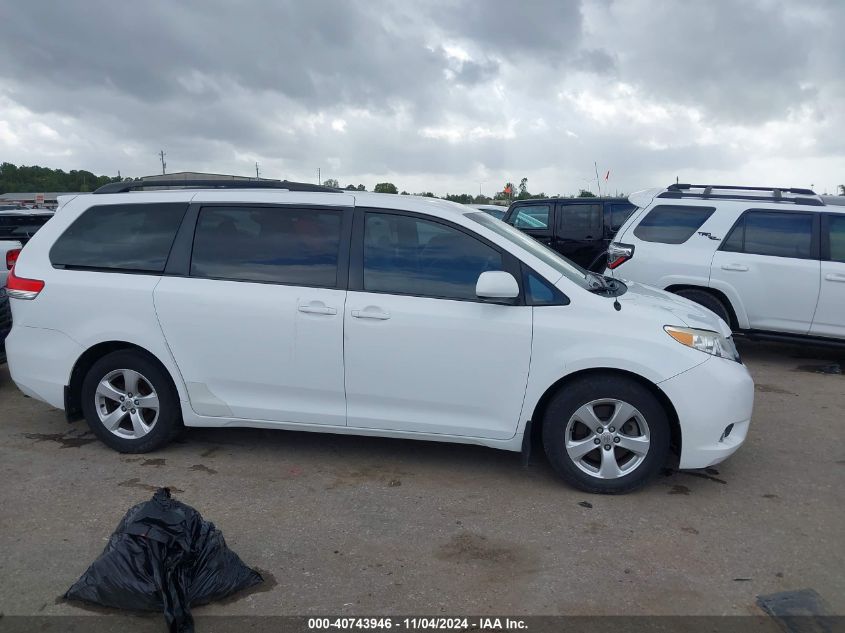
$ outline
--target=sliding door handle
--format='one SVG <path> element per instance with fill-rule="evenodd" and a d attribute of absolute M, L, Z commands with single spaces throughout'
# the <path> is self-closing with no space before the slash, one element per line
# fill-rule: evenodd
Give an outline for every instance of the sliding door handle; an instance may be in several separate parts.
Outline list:
<path fill-rule="evenodd" d="M 829 273 L 825 275 L 825 279 L 829 281 L 838 282 L 845 282 L 845 274 L 837 273 Z"/>
<path fill-rule="evenodd" d="M 745 272 L 749 270 L 748 266 L 740 264 L 725 264 L 721 266 L 721 270 L 741 272 Z"/>
<path fill-rule="evenodd" d="M 387 312 L 373 306 L 369 306 L 362 310 L 351 310 L 351 316 L 355 318 L 362 319 L 385 320 L 390 319 L 390 314 Z"/>

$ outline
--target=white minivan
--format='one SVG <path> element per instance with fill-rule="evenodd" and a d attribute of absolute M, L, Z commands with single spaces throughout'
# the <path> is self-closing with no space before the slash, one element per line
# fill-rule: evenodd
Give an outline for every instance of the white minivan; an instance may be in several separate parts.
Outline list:
<path fill-rule="evenodd" d="M 65 410 L 69 419 L 83 417 L 102 442 L 123 453 L 161 449 L 182 427 L 260 427 L 470 443 L 514 451 L 529 450 L 532 437 L 540 437 L 552 466 L 566 481 L 588 492 L 617 493 L 637 489 L 664 466 L 674 448 L 681 468 L 705 468 L 729 457 L 744 442 L 752 414 L 753 384 L 735 349 L 728 324 L 691 301 L 642 285 L 622 283 L 581 269 L 517 230 L 480 211 L 437 199 L 343 191 L 282 181 L 200 181 L 164 190 L 137 189 L 172 186 L 172 182 L 131 181 L 112 184 L 67 202 L 22 251 L 7 281 L 14 321 L 7 345 L 11 376 L 23 393 Z"/>

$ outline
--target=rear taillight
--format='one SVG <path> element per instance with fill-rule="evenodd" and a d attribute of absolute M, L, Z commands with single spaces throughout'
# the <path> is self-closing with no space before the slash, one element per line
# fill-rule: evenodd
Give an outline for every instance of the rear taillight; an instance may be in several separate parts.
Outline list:
<path fill-rule="evenodd" d="M 607 253 L 608 268 L 612 270 L 616 268 L 633 257 L 635 247 L 633 245 L 614 242 L 609 245 Z"/>
<path fill-rule="evenodd" d="M 12 249 L 6 252 L 6 266 L 7 270 L 11 270 L 16 262 L 20 254 L 21 249 Z"/>
<path fill-rule="evenodd" d="M 30 300 L 35 299 L 44 287 L 45 281 L 22 278 L 15 275 L 14 268 L 9 272 L 6 284 L 7 295 L 11 298 Z"/>

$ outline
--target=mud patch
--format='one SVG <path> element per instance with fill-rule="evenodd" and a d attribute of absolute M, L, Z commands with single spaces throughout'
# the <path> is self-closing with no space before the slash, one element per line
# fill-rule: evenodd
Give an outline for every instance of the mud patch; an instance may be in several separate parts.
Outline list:
<path fill-rule="evenodd" d="M 154 458 L 152 459 L 145 459 L 141 464 L 141 466 L 153 466 L 157 467 L 166 465 L 166 460 L 163 458 Z"/>
<path fill-rule="evenodd" d="M 755 383 L 755 391 L 763 393 L 773 393 L 789 395 L 795 396 L 796 394 L 780 387 L 774 385 Z"/>
<path fill-rule="evenodd" d="M 219 446 L 212 446 L 201 453 L 202 458 L 203 457 L 212 457 L 215 453 L 221 449 L 221 447 Z"/>
<path fill-rule="evenodd" d="M 60 448 L 78 448 L 87 444 L 97 441 L 91 432 L 86 432 L 79 435 L 73 435 L 69 433 L 62 434 L 58 433 L 54 434 L 30 433 L 25 433 L 23 436 L 36 442 L 51 441 L 60 444 Z"/>
<path fill-rule="evenodd" d="M 436 557 L 441 560 L 450 562 L 463 563 L 473 562 L 514 563 L 519 559 L 517 547 L 501 544 L 497 545 L 490 542 L 484 535 L 468 532 L 454 535 L 449 542 L 439 547 Z"/>
<path fill-rule="evenodd" d="M 686 526 L 681 528 L 682 531 L 688 533 L 688 534 L 697 535 L 701 533 L 695 528 L 688 526 Z"/>
<path fill-rule="evenodd" d="M 762 497 L 768 499 L 778 499 L 779 497 L 779 495 L 771 493 L 766 493 L 768 494 L 763 494 Z"/>
<path fill-rule="evenodd" d="M 688 487 L 681 485 L 673 485 L 671 489 L 667 494 L 674 495 L 683 495 L 687 496 L 692 492 Z"/>
<path fill-rule="evenodd" d="M 190 467 L 189 470 L 194 471 L 205 472 L 212 475 L 217 474 L 217 470 L 210 468 L 202 464 L 195 464 Z"/>
<path fill-rule="evenodd" d="M 140 482 L 140 478 L 133 478 L 116 485 L 123 487 L 136 488 L 148 491 L 155 492 L 160 488 L 165 486 L 156 486 Z M 172 493 L 182 493 L 185 491 L 172 485 L 166 485 L 170 489 Z"/>
<path fill-rule="evenodd" d="M 351 469 L 339 471 L 334 471 L 335 480 L 325 487 L 326 490 L 333 490 L 347 486 L 356 486 L 371 483 L 378 483 L 387 486 L 394 486 L 401 485 L 401 481 L 400 476 L 410 474 L 391 467 L 378 466 L 366 466 L 356 469 Z"/>
<path fill-rule="evenodd" d="M 582 501 L 577 504 L 580 506 L 586 508 L 593 508 L 593 504 L 589 503 L 591 502 L 584 501 Z"/>

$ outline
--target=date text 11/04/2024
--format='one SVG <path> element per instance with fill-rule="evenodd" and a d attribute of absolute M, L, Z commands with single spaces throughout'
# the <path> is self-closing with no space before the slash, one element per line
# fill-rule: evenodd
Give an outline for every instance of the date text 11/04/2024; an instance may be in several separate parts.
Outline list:
<path fill-rule="evenodd" d="M 355 630 L 389 629 L 428 630 L 461 630 L 488 631 L 521 630 L 528 629 L 525 620 L 514 618 L 484 617 L 476 618 L 454 617 L 405 617 L 401 618 L 381 617 L 360 618 L 308 618 L 308 630 L 350 629 Z"/>

